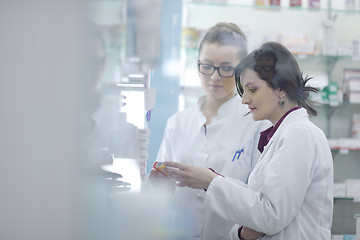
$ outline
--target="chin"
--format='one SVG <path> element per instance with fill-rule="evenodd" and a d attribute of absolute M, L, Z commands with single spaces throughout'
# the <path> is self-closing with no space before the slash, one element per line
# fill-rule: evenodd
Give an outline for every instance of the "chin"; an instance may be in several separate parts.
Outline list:
<path fill-rule="evenodd" d="M 254 121 L 257 121 L 264 120 L 264 119 L 260 117 L 255 114 L 252 113 L 252 117 Z"/>

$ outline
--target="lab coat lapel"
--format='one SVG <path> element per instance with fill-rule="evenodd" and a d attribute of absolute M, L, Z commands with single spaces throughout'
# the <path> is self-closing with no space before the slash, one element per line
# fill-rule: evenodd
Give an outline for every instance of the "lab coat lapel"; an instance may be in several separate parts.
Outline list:
<path fill-rule="evenodd" d="M 284 129 L 291 123 L 298 120 L 298 119 L 303 118 L 308 116 L 306 110 L 302 108 L 292 112 L 287 116 L 286 117 L 281 124 L 267 144 L 264 148 L 263 152 L 261 154 L 257 165 L 261 165 L 261 162 L 267 151 L 269 151 L 270 148 L 272 144 L 283 130 Z M 255 170 L 256 166 L 254 169 Z"/>
<path fill-rule="evenodd" d="M 258 161 L 257 162 L 257 163 L 254 168 L 253 171 L 255 171 L 255 169 L 259 168 L 260 165 L 262 165 L 263 159 L 266 154 L 266 153 L 269 149 L 273 142 L 273 138 L 272 137 L 266 146 L 265 146 L 263 151 L 260 156 Z"/>
<path fill-rule="evenodd" d="M 269 141 L 266 146 L 265 146 L 263 151 L 259 160 L 261 160 L 262 156 L 264 156 L 272 144 L 274 140 L 273 136 Z"/>

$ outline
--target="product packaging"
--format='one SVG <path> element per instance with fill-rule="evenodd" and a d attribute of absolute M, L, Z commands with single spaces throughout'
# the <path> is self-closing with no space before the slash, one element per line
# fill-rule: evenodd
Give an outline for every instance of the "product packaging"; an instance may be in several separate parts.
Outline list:
<path fill-rule="evenodd" d="M 356 220 L 356 238 L 357 240 L 360 239 L 360 214 L 355 214 L 354 216 Z"/>
<path fill-rule="evenodd" d="M 280 6 L 281 0 L 270 0 L 270 5 L 273 6 Z"/>
<path fill-rule="evenodd" d="M 360 139 L 360 113 L 354 113 L 352 119 L 352 137 L 355 138 Z"/>
<path fill-rule="evenodd" d="M 352 43 L 352 56 L 353 60 L 360 60 L 360 38 L 356 39 L 354 39 Z"/>
<path fill-rule="evenodd" d="M 188 49 L 193 49 L 197 47 L 198 35 L 197 29 L 195 28 L 190 28 L 184 27 L 182 30 L 182 39 L 181 44 L 183 48 Z"/>
<path fill-rule="evenodd" d="M 355 104 L 360 103 L 360 69 L 354 68 L 345 68 L 343 71 L 343 81 L 344 101 Z"/>
<path fill-rule="evenodd" d="M 302 1 L 300 0 L 290 0 L 290 7 L 301 7 L 302 3 Z"/>
<path fill-rule="evenodd" d="M 331 106 L 337 106 L 339 105 L 338 94 L 338 87 L 337 82 L 331 81 L 330 81 L 327 87 L 327 94 L 330 107 Z"/>
<path fill-rule="evenodd" d="M 320 9 L 320 0 L 309 0 L 309 8 L 314 9 Z"/>
<path fill-rule="evenodd" d="M 269 2 L 269 0 L 254 0 L 254 5 L 257 6 L 267 6 Z"/>
<path fill-rule="evenodd" d="M 345 9 L 348 10 L 356 10 L 356 0 L 345 0 Z"/>

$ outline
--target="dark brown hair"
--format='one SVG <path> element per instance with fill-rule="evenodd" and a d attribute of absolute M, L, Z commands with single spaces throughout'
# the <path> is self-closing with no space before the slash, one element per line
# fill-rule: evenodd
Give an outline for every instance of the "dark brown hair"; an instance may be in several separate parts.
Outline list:
<path fill-rule="evenodd" d="M 262 80 L 266 81 L 271 88 L 285 91 L 290 100 L 297 102 L 299 106 L 304 107 L 310 116 L 317 116 L 317 111 L 312 107 L 308 98 L 309 96 L 309 92 L 316 92 L 319 90 L 313 87 L 305 86 L 308 81 L 313 78 L 307 76 L 304 78 L 295 58 L 287 48 L 279 43 L 275 42 L 268 42 L 263 44 L 260 48 L 252 52 L 242 60 L 235 70 L 236 87 L 239 94 L 242 95 L 243 91 L 240 81 L 241 73 L 246 69 L 251 69 L 255 71 Z"/>

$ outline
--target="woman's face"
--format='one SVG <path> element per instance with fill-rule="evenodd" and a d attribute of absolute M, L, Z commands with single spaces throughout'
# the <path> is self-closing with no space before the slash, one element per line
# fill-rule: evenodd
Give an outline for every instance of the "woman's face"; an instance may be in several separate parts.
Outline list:
<path fill-rule="evenodd" d="M 252 114 L 254 120 L 269 120 L 275 125 L 283 114 L 278 104 L 280 94 L 284 93 L 279 90 L 275 90 L 269 86 L 267 82 L 259 78 L 258 74 L 254 70 L 250 69 L 247 69 L 242 72 L 240 80 L 242 86 L 244 90 L 242 98 L 242 103 L 247 104 Z"/>
<path fill-rule="evenodd" d="M 239 48 L 235 46 L 221 46 L 215 43 L 204 43 L 201 51 L 199 55 L 199 63 L 211 65 L 217 67 L 228 67 L 235 68 L 239 62 L 238 55 Z M 199 74 L 201 81 L 202 87 L 209 98 L 210 97 L 217 99 L 229 99 L 234 96 L 235 86 L 235 79 L 234 75 L 230 77 L 221 77 L 216 69 L 211 75 L 206 75 L 199 72 Z"/>

